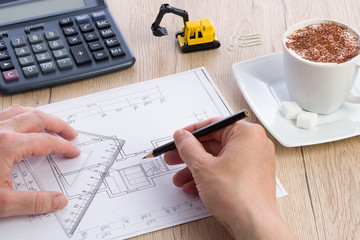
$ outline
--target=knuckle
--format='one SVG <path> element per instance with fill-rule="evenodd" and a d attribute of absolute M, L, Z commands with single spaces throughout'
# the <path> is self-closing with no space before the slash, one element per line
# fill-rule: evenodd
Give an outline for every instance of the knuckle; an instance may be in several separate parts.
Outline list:
<path fill-rule="evenodd" d="M 37 117 L 41 120 L 45 117 L 45 113 L 39 110 L 34 108 L 35 109 L 33 109 L 29 112 Z"/>
<path fill-rule="evenodd" d="M 7 109 L 9 110 L 19 112 L 24 112 L 25 110 L 23 107 L 17 104 L 15 104 L 11 106 Z"/>
<path fill-rule="evenodd" d="M 7 216 L 8 214 L 9 209 L 11 209 L 14 203 L 14 200 L 10 197 L 5 194 L 1 194 L 0 192 L 0 216 Z"/>
<path fill-rule="evenodd" d="M 32 205 L 33 207 L 33 214 L 37 214 L 45 212 L 44 211 L 45 201 L 44 194 L 42 194 L 39 192 L 38 191 L 35 195 L 34 201 Z"/>
<path fill-rule="evenodd" d="M 2 143 L 2 147 L 3 147 L 5 143 L 5 145 L 11 144 L 10 145 L 14 142 L 16 142 L 16 134 L 12 132 L 4 131 L 0 131 L 0 142 Z"/>

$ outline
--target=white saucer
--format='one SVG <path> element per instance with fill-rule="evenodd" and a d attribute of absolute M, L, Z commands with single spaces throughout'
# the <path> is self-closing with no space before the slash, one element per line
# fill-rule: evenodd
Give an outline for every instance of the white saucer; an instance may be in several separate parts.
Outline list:
<path fill-rule="evenodd" d="M 327 115 L 319 115 L 317 126 L 312 130 L 296 128 L 295 120 L 288 120 L 284 118 L 279 109 L 280 105 L 283 101 L 292 101 L 288 93 L 284 77 L 283 60 L 283 53 L 281 52 L 237 63 L 232 66 L 233 72 L 239 87 L 244 97 L 254 113 L 271 134 L 283 145 L 287 147 L 292 147 L 310 145 L 334 141 L 352 137 L 360 134 L 360 104 L 345 103 L 334 113 Z M 360 96 L 360 74 L 358 74 L 352 93 Z"/>

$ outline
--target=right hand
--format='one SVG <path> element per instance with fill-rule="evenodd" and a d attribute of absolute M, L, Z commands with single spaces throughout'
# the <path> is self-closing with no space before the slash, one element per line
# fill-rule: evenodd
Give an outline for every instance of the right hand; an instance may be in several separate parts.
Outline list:
<path fill-rule="evenodd" d="M 213 214 L 229 231 L 234 236 L 243 239 L 278 239 L 282 236 L 287 239 L 295 238 L 281 218 L 276 205 L 275 161 L 273 143 L 267 137 L 263 128 L 259 125 L 241 121 L 203 137 L 198 140 L 190 133 L 200 128 L 219 120 L 219 118 L 213 118 L 187 127 L 183 130 L 175 131 L 174 138 L 177 149 L 167 152 L 164 156 L 165 161 L 171 165 L 175 164 L 186 163 L 187 167 L 175 174 L 173 181 L 176 186 L 182 187 L 183 191 L 187 193 L 198 193 L 204 204 Z M 273 235 L 277 229 L 280 235 Z"/>

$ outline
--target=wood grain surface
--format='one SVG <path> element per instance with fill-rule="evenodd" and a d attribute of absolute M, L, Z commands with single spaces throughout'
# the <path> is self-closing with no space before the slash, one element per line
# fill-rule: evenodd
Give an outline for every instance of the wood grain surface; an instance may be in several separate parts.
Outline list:
<path fill-rule="evenodd" d="M 14 104 L 34 107 L 96 92 L 181 72 L 195 68 L 205 66 L 234 111 L 249 107 L 241 93 L 232 74 L 231 65 L 237 62 L 282 51 L 281 38 L 287 27 L 299 21 L 311 18 L 325 18 L 337 20 L 350 25 L 355 29 L 360 30 L 360 3 L 355 0 L 304 0 L 300 1 L 282 0 L 224 0 L 182 1 L 170 0 L 166 2 L 173 6 L 188 11 L 190 20 L 194 20 L 209 17 L 214 25 L 217 37 L 222 44 L 220 49 L 186 54 L 181 53 L 175 40 L 175 33 L 181 30 L 183 22 L 181 18 L 172 14 L 165 15 L 160 25 L 167 28 L 169 35 L 159 38 L 153 36 L 150 27 L 157 15 L 162 1 L 156 0 L 107 0 L 114 17 L 128 42 L 136 58 L 136 64 L 130 69 L 74 83 L 12 95 L 0 95 L 0 103 L 2 109 Z M 300 239 L 360 239 L 360 137 L 355 137 L 340 141 L 305 147 L 287 148 L 281 145 L 268 133 L 269 137 L 274 141 L 276 148 L 276 174 L 288 192 L 289 196 L 278 199 L 278 208 L 285 220 Z M 211 217 L 133 238 L 137 240 L 147 239 L 232 239 L 223 226 Z M 264 42 L 260 45 L 244 48 L 237 47 L 232 52 L 226 48 L 232 34 L 261 33 Z M 252 112 L 249 121 L 260 123 Z"/>

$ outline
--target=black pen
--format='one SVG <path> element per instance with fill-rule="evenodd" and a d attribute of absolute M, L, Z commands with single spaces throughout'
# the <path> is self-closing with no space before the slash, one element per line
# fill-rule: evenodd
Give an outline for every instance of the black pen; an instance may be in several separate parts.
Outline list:
<path fill-rule="evenodd" d="M 234 114 L 208 125 L 193 132 L 191 133 L 197 138 L 199 138 L 204 136 L 210 133 L 225 127 L 248 116 L 249 116 L 249 114 L 248 110 L 244 109 Z M 158 147 L 144 157 L 142 159 L 156 157 L 168 151 L 176 148 L 174 141 L 172 141 L 168 143 Z"/>

